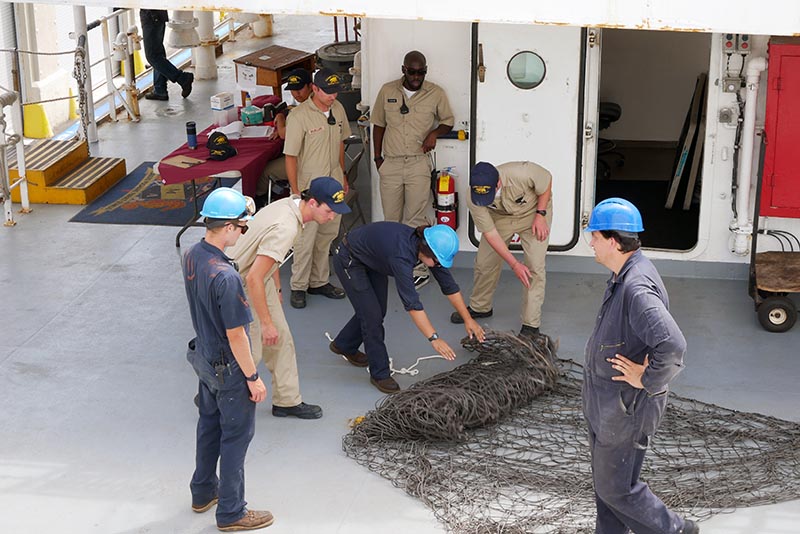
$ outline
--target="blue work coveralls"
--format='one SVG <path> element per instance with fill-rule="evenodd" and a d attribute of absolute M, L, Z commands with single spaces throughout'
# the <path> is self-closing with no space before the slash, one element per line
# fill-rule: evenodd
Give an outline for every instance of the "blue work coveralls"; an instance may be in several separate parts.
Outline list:
<path fill-rule="evenodd" d="M 415 229 L 401 223 L 384 221 L 368 224 L 349 232 L 337 249 L 333 261 L 335 271 L 354 309 L 355 313 L 333 341 L 345 354 L 355 354 L 362 343 L 369 362 L 369 372 L 376 381 L 391 377 L 383 321 L 387 311 L 388 291 L 388 276 L 394 277 L 398 293 L 406 311 L 424 309 L 414 285 L 413 278 L 414 267 L 418 261 L 419 238 L 415 235 Z M 445 296 L 459 292 L 459 287 L 448 270 L 440 266 L 429 269 Z"/>
<path fill-rule="evenodd" d="M 594 329 L 586 345 L 583 391 L 583 410 L 588 425 L 592 467 L 597 509 L 596 534 L 627 534 L 629 529 L 638 534 L 668 534 L 681 533 L 685 522 L 668 508 L 639 477 L 646 449 L 662 418 L 667 403 L 668 383 L 682 370 L 686 344 L 685 338 L 668 310 L 668 296 L 660 276 L 650 261 L 638 249 L 630 256 L 617 275 L 611 274 Z M 622 375 L 606 360 L 618 353 L 639 364 L 643 362 L 646 355 L 650 363 L 641 379 L 645 389 L 637 389 L 622 381 L 611 381 L 612 377 Z"/>
<path fill-rule="evenodd" d="M 189 342 L 187 357 L 199 378 L 198 394 L 199 414 L 196 445 L 196 468 L 190 484 L 193 505 L 202 506 L 218 496 L 216 519 L 218 524 L 228 524 L 236 522 L 246 514 L 244 495 L 244 459 L 255 429 L 255 404 L 251 399 L 245 377 L 234 357 L 225 331 L 243 326 L 247 330 L 252 319 L 251 311 L 246 299 L 241 278 L 232 261 L 221 250 L 203 240 L 184 253 L 183 261 L 184 282 L 193 324 L 197 337 Z M 219 478 L 216 472 L 219 460 Z"/>

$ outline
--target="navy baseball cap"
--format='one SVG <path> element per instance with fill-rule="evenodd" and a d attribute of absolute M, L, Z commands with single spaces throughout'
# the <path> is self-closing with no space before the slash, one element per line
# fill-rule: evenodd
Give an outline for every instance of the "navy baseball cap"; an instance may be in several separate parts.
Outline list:
<path fill-rule="evenodd" d="M 299 90 L 311 83 L 311 75 L 309 71 L 303 68 L 298 68 L 289 72 L 287 79 L 287 83 L 286 90 Z"/>
<path fill-rule="evenodd" d="M 499 179 L 499 174 L 496 168 L 491 164 L 486 162 L 479 162 L 473 168 L 470 174 L 470 183 L 471 199 L 474 204 L 480 206 L 488 206 L 494 201 Z"/>
<path fill-rule="evenodd" d="M 314 84 L 327 94 L 339 93 L 342 89 L 342 82 L 343 84 L 342 76 L 328 68 L 322 68 L 314 75 Z"/>
<path fill-rule="evenodd" d="M 327 204 L 336 214 L 346 214 L 351 212 L 345 201 L 345 194 L 342 185 L 332 177 L 325 176 L 313 179 L 310 184 L 309 191 L 310 196 L 319 202 Z"/>

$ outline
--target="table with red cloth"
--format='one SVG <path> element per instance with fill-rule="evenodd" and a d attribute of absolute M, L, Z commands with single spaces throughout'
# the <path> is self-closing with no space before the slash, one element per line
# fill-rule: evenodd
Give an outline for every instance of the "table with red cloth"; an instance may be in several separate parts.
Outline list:
<path fill-rule="evenodd" d="M 237 154 L 223 161 L 208 160 L 209 152 L 206 143 L 209 135 L 214 126 L 210 126 L 197 135 L 197 149 L 191 149 L 185 144 L 175 150 L 163 158 L 158 165 L 158 171 L 164 184 L 174 184 L 205 177 L 215 176 L 233 171 L 238 172 L 241 177 L 243 195 L 255 196 L 258 181 L 268 161 L 278 157 L 282 154 L 284 141 L 279 138 L 272 140 L 265 137 L 251 138 L 230 139 L 231 145 L 237 150 Z M 162 162 L 176 156 L 186 156 L 202 160 L 202 163 L 186 168 L 182 168 Z"/>

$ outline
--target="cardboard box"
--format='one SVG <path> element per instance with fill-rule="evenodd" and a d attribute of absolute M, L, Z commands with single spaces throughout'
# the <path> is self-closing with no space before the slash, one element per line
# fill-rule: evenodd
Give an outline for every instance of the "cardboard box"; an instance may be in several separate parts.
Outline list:
<path fill-rule="evenodd" d="M 211 109 L 215 111 L 220 110 L 225 110 L 234 106 L 233 98 L 233 94 L 230 92 L 222 92 L 214 95 L 210 97 L 210 101 Z"/>

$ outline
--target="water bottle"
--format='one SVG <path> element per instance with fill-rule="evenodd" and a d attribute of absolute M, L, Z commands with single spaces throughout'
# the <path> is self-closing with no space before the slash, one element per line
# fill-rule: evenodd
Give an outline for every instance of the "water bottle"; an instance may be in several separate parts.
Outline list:
<path fill-rule="evenodd" d="M 247 92 L 245 98 L 245 107 L 253 106 L 252 105 L 252 101 L 249 92 Z"/>
<path fill-rule="evenodd" d="M 188 148 L 193 149 L 197 149 L 197 140 L 196 125 L 194 121 L 188 121 L 186 124 L 187 144 Z"/>

